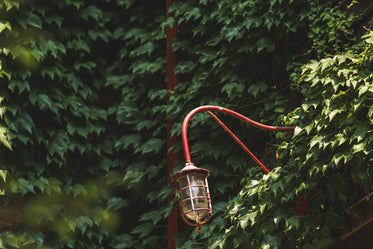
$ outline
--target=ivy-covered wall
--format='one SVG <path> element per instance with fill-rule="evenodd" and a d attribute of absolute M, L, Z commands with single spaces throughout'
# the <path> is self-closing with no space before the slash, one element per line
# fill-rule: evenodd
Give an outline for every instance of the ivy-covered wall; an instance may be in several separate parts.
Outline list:
<path fill-rule="evenodd" d="M 125 248 L 150 248 L 155 245 L 164 245 L 166 240 L 164 219 L 159 223 L 167 210 L 164 193 L 169 193 L 169 188 L 165 183 L 165 122 L 166 116 L 164 80 L 165 76 L 165 3 L 158 1 L 23 1 L 1 1 L 0 7 L 1 71 L 0 95 L 1 99 L 1 140 L 3 145 L 0 152 L 2 184 L 5 194 L 0 198 L 2 205 L 19 207 L 21 218 L 15 231 L 6 231 L 1 234 L 1 248 Z M 135 230 L 138 222 L 148 226 L 149 230 Z M 157 209 L 158 217 L 142 215 Z M 149 236 L 150 229 L 158 236 Z M 142 238 L 137 242 L 131 238 Z"/>
<path fill-rule="evenodd" d="M 172 134 L 180 135 L 182 118 L 198 105 L 213 104 L 227 107 L 265 124 L 297 126 L 294 135 L 263 132 L 224 116 L 219 116 L 272 171 L 269 175 L 264 174 L 215 122 L 203 113 L 194 116 L 190 123 L 188 133 L 193 163 L 209 170 L 214 215 L 198 234 L 185 225 L 175 239 L 177 248 L 324 248 L 334 243 L 344 231 L 352 228 L 347 216 L 358 216 L 348 208 L 372 190 L 371 173 L 371 75 L 372 39 L 370 35 L 360 39 L 361 27 L 369 27 L 364 11 L 354 11 L 366 1 L 273 0 L 214 1 L 204 0 L 175 2 L 170 9 L 174 17 L 166 18 L 166 3 L 162 1 L 139 0 L 79 0 L 41 1 L 5 0 L 0 3 L 0 142 L 1 203 L 3 207 L 16 210 L 20 217 L 14 220 L 15 226 L 1 233 L 0 248 L 166 248 L 167 234 L 166 218 L 172 206 L 166 199 L 172 188 L 166 184 L 166 121 L 170 118 L 176 119 Z M 166 27 L 175 23 L 178 27 L 177 37 L 171 43 L 179 59 L 176 69 L 180 82 L 174 91 L 166 93 Z M 181 151 L 181 143 L 177 142 L 174 149 Z M 181 152 L 178 169 L 183 166 Z"/>
<path fill-rule="evenodd" d="M 311 80 L 307 70 L 310 61 L 345 53 L 358 54 L 364 49 L 356 45 L 359 39 L 353 31 L 360 27 L 364 14 L 357 15 L 350 10 L 359 6 L 359 2 L 335 1 L 331 2 L 319 1 L 182 1 L 173 6 L 177 22 L 182 27 L 175 45 L 181 59 L 177 69 L 185 84 L 180 84 L 173 100 L 180 106 L 190 110 L 193 106 L 210 103 L 229 107 L 264 123 L 297 126 L 294 136 L 277 134 L 271 135 L 243 126 L 238 126 L 234 120 L 228 125 L 241 132 L 248 146 L 255 149 L 264 162 L 274 168 L 272 174 L 266 175 L 226 137 L 213 122 L 207 121 L 208 117 L 195 118 L 196 129 L 213 129 L 207 135 L 189 128 L 196 138 L 192 143 L 192 159 L 194 163 L 211 170 L 210 184 L 213 194 L 214 216 L 199 234 L 192 232 L 179 234 L 177 241 L 179 248 L 324 248 L 334 243 L 340 235 L 352 228 L 348 218 L 357 214 L 351 214 L 350 207 L 372 190 L 368 158 L 359 162 L 361 168 L 348 168 L 355 162 L 342 159 L 347 151 L 355 145 L 354 132 L 344 132 L 345 127 L 341 122 L 348 119 L 351 125 L 361 121 L 362 117 L 348 115 L 350 99 L 339 99 L 346 102 L 344 111 L 335 101 L 332 107 L 323 107 L 338 89 L 334 84 L 327 89 L 323 86 L 310 88 L 307 84 L 323 77 L 318 71 L 312 73 Z M 350 144 L 343 149 L 337 140 L 329 150 L 324 146 L 313 147 L 319 141 L 324 141 L 324 136 L 328 137 L 329 144 L 338 137 L 343 137 Z M 323 72 L 334 60 L 335 69 L 352 66 L 345 61 L 335 62 L 339 59 L 325 59 L 330 63 L 315 62 Z M 338 122 L 326 123 L 327 117 L 336 110 L 347 113 Z M 271 150 L 273 145 L 280 144 L 283 140 L 288 141 L 281 145 L 277 166 L 273 163 L 275 156 Z M 316 100 L 320 103 L 319 108 L 310 112 L 298 113 Z M 324 77 L 331 77 L 329 72 L 324 72 Z M 359 102 L 359 96 L 355 96 L 353 102 Z M 339 194 L 342 186 L 348 189 Z M 317 122 L 319 126 L 312 126 L 312 122 Z M 314 133 L 306 131 L 314 127 Z M 365 133 L 370 129 L 365 124 Z M 338 161 L 338 168 L 332 165 Z M 322 135 L 318 133 L 327 128 Z M 192 100 L 190 104 L 185 99 Z"/>

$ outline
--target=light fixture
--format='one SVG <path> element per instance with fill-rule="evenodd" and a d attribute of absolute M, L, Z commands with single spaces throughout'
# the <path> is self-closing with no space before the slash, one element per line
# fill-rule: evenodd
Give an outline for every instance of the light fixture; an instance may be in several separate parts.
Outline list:
<path fill-rule="evenodd" d="M 217 121 L 219 125 L 223 127 L 226 132 L 244 149 L 259 166 L 261 166 L 266 173 L 270 172 L 260 161 L 233 133 L 218 117 L 214 115 L 211 111 L 217 111 L 229 115 L 258 128 L 271 131 L 279 131 L 283 132 L 288 131 L 294 131 L 294 127 L 278 127 L 265 125 L 252 120 L 232 110 L 217 106 L 208 105 L 198 107 L 191 111 L 185 118 L 182 127 L 182 138 L 186 163 L 184 168 L 173 175 L 172 180 L 173 185 L 177 190 L 181 215 L 184 221 L 189 225 L 199 227 L 195 230 L 199 232 L 203 224 L 207 222 L 212 213 L 212 209 L 210 193 L 208 185 L 207 178 L 209 171 L 205 169 L 194 166 L 191 161 L 187 137 L 187 129 L 188 123 L 191 117 L 198 112 L 205 111 Z"/>
<path fill-rule="evenodd" d="M 194 164 L 190 162 L 185 164 L 184 168 L 173 175 L 173 180 L 178 190 L 179 202 L 180 208 L 182 215 L 183 220 L 188 224 L 192 226 L 199 226 L 205 223 L 209 218 L 212 212 L 211 200 L 207 181 L 207 177 L 209 173 L 207 169 L 199 168 L 193 165 Z"/>

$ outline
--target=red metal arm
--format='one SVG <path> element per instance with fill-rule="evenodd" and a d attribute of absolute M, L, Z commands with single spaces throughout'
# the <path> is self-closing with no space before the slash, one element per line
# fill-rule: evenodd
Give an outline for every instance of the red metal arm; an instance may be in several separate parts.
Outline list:
<path fill-rule="evenodd" d="M 229 109 L 217 106 L 207 105 L 198 107 L 193 110 L 185 117 L 182 128 L 182 136 L 184 151 L 185 159 L 187 163 L 191 161 L 188 142 L 187 139 L 187 129 L 188 123 L 191 117 L 195 114 L 200 111 L 207 111 L 228 133 L 246 152 L 248 152 L 251 157 L 269 174 L 269 171 L 253 154 L 228 128 L 223 122 L 222 122 L 213 114 L 209 111 L 218 111 L 224 113 L 239 119 L 255 127 L 266 130 L 273 131 L 294 131 L 295 127 L 282 127 L 270 126 L 259 123 L 248 118 L 240 114 Z"/>
<path fill-rule="evenodd" d="M 244 149 L 258 165 L 262 167 L 266 173 L 270 173 L 270 172 L 264 164 L 248 149 L 235 135 L 218 117 L 209 111 L 206 112 L 211 116 L 218 122 L 220 126 L 222 126 L 225 131 L 240 145 L 240 147 Z"/>

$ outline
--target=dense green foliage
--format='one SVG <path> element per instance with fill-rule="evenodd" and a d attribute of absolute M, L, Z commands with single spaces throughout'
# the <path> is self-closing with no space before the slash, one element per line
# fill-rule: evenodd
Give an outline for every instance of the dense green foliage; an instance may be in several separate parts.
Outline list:
<path fill-rule="evenodd" d="M 280 163 L 269 175 L 261 177 L 256 174 L 256 179 L 242 179 L 246 182 L 238 197 L 226 204 L 226 210 L 222 210 L 226 219 L 225 226 L 221 224 L 221 220 L 214 221 L 203 236 L 212 235 L 224 226 L 224 235 L 219 238 L 209 238 L 210 248 L 222 247 L 232 248 L 241 247 L 243 243 L 248 244 L 253 248 L 325 248 L 330 245 L 343 233 L 352 229 L 351 217 L 362 217 L 358 210 L 351 209 L 360 199 L 371 192 L 373 188 L 371 160 L 372 140 L 370 136 L 372 121 L 372 74 L 373 32 L 366 37 L 366 44 L 362 53 L 357 54 L 352 51 L 306 64 L 303 68 L 299 82 L 299 89 L 304 95 L 304 102 L 286 118 L 286 124 L 296 126 L 295 135 L 280 146 Z M 308 206 L 303 205 L 307 199 Z"/>
<path fill-rule="evenodd" d="M 324 248 L 351 226 L 345 214 L 355 215 L 348 208 L 372 190 L 370 159 L 371 155 L 372 86 L 371 81 L 372 36 L 366 36 L 363 44 L 356 46 L 353 30 L 355 17 L 345 11 L 359 2 L 308 0 L 179 1 L 170 7 L 175 16 L 166 19 L 165 3 L 161 1 L 105 0 L 81 1 L 77 0 L 41 1 L 4 0 L 0 4 L 0 140 L 3 145 L 0 149 L 1 185 L 3 189 L 2 204 L 15 203 L 21 207 L 23 215 L 18 231 L 1 233 L 0 245 L 5 248 L 166 248 L 166 218 L 171 207 L 165 199 L 172 190 L 166 183 L 166 119 L 175 118 L 173 134 L 179 135 L 182 121 L 186 113 L 199 105 L 214 104 L 232 109 L 266 124 L 296 126 L 295 134 L 271 134 L 257 130 L 230 118 L 219 116 L 273 171 L 266 176 L 208 115 L 201 113 L 191 119 L 188 135 L 194 164 L 209 169 L 214 214 L 198 235 L 186 226 L 175 238 L 177 248 Z M 180 59 L 175 70 L 181 80 L 166 102 L 166 26 L 178 24 L 178 34 L 171 44 Z M 301 203 L 306 197 L 308 201 L 308 209 Z M 279 146 L 279 161 L 274 159 Z M 178 170 L 184 162 L 180 155 Z M 174 149 L 181 151 L 181 142 Z"/>
<path fill-rule="evenodd" d="M 164 103 L 165 53 L 164 48 L 165 33 L 161 24 L 165 21 L 164 4 L 150 1 L 113 1 L 2 1 L 0 8 L 1 51 L 0 55 L 2 76 L 0 85 L 1 107 L 1 140 L 7 148 L 1 147 L 1 172 L 6 173 L 5 194 L 1 199 L 2 203 L 19 203 L 23 216 L 18 233 L 2 232 L 2 246 L 28 248 L 111 248 L 136 247 L 134 243 L 126 244 L 133 236 L 142 238 L 142 248 L 150 248 L 148 244 L 165 244 L 166 236 L 148 236 L 141 231 L 134 229 L 140 218 L 149 227 L 159 222 L 160 218 L 150 219 L 139 215 L 165 205 L 164 193 L 168 193 L 170 188 L 165 185 L 164 161 L 165 125 Z M 151 227 L 159 234 L 165 234 L 166 226 Z M 153 187 L 148 189 L 147 181 L 153 181 Z M 167 211 L 166 207 L 160 213 Z"/>
<path fill-rule="evenodd" d="M 185 232 L 177 237 L 177 244 L 181 248 L 299 248 L 315 243 L 311 248 L 324 247 L 340 235 L 341 227 L 348 229 L 347 220 L 328 222 L 333 218 L 347 210 L 353 202 L 362 197 L 369 187 L 364 191 L 354 188 L 360 186 L 357 182 L 350 187 L 356 192 L 347 202 L 339 202 L 337 206 L 346 208 L 330 217 L 328 212 L 320 213 L 320 206 L 332 210 L 335 206 L 322 203 L 322 199 L 314 199 L 315 191 L 321 196 L 327 196 L 317 184 L 329 178 L 334 174 L 315 176 L 306 174 L 302 177 L 302 169 L 308 174 L 309 168 L 300 166 L 303 162 L 301 155 L 318 163 L 328 155 L 335 155 L 330 152 L 321 153 L 322 147 L 313 149 L 320 151 L 318 155 L 307 155 L 308 150 L 299 148 L 297 157 L 293 150 L 301 145 L 306 146 L 310 137 L 299 132 L 301 125 L 296 122 L 296 115 L 292 114 L 284 120 L 284 115 L 294 107 L 301 106 L 310 98 L 316 97 L 315 91 L 320 91 L 318 98 L 328 98 L 321 88 L 311 92 L 303 82 L 307 76 L 305 70 L 300 77 L 302 65 L 313 59 L 320 59 L 326 54 L 338 54 L 351 47 L 354 41 L 352 25 L 354 18 L 344 13 L 345 5 L 321 1 L 198 1 L 182 1 L 174 6 L 175 18 L 181 27 L 178 38 L 174 43 L 175 48 L 182 59 L 178 65 L 178 72 L 183 81 L 178 87 L 172 99 L 177 106 L 189 110 L 198 105 L 211 103 L 225 106 L 238 111 L 256 120 L 271 124 L 297 126 L 296 136 L 276 134 L 272 135 L 239 125 L 236 120 L 224 119 L 231 127 L 240 132 L 246 143 L 257 152 L 267 165 L 274 167 L 273 145 L 284 140 L 289 141 L 280 152 L 280 162 L 270 175 L 264 175 L 260 169 L 227 138 L 215 123 L 207 121 L 204 115 L 193 119 L 194 125 L 201 124 L 204 131 L 194 131 L 191 126 L 192 159 L 196 165 L 205 167 L 211 171 L 210 184 L 213 194 L 214 215 L 208 224 L 204 226 L 200 234 L 192 233 L 188 238 Z M 298 216 L 295 209 L 303 207 L 301 200 L 307 198 L 309 203 L 309 211 Z M 339 183 L 336 177 L 328 186 L 338 189 Z M 329 132 L 337 132 L 336 127 L 329 127 Z M 204 132 L 207 128 L 213 130 L 207 136 Z M 313 120 L 314 116 L 304 114 L 309 120 Z M 318 228 L 326 222 L 327 226 Z M 319 115 L 328 115 L 321 111 Z"/>

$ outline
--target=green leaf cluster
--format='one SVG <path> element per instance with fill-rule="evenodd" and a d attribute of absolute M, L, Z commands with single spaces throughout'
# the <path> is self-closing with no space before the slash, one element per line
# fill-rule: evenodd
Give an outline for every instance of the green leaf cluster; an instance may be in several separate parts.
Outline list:
<path fill-rule="evenodd" d="M 162 24 L 166 20 L 164 3 L 107 0 L 83 1 L 27 1 L 7 0 L 0 3 L 0 131 L 1 205 L 17 202 L 21 207 L 19 231 L 1 233 L 0 248 L 155 248 L 166 243 L 165 230 L 165 218 L 170 210 L 165 199 L 170 192 L 164 171 L 166 150 L 165 113 L 165 35 Z M 152 182 L 151 189 L 146 182 Z"/>
<path fill-rule="evenodd" d="M 337 242 L 338 237 L 354 228 L 351 218 L 359 219 L 363 218 L 363 214 L 352 207 L 367 194 L 371 193 L 373 188 L 371 160 L 372 154 L 372 140 L 369 135 L 372 125 L 372 79 L 371 74 L 373 46 L 371 41 L 373 33 L 368 33 L 359 47 L 341 54 L 308 63 L 303 68 L 296 86 L 304 97 L 303 103 L 283 119 L 286 125 L 297 126 L 293 135 L 280 145 L 278 167 L 274 168 L 270 174 L 262 176 L 251 173 L 247 179 L 242 179 L 244 185 L 237 197 L 226 203 L 222 213 L 217 216 L 197 239 L 205 241 L 209 248 L 240 248 L 243 244 L 253 248 L 328 248 Z M 220 217 L 224 217 L 226 223 L 220 228 L 216 226 L 221 222 Z M 192 246 L 185 242 L 186 247 Z"/>
<path fill-rule="evenodd" d="M 361 57 L 357 56 L 366 46 L 356 45 L 353 31 L 358 22 L 353 12 L 347 12 L 344 2 L 305 1 L 179 1 L 169 10 L 175 15 L 167 22 L 179 25 L 178 35 L 171 44 L 181 59 L 175 70 L 182 81 L 170 95 L 169 108 L 174 116 L 180 118 L 174 129 L 174 134 L 179 134 L 182 119 L 188 111 L 199 105 L 214 104 L 233 109 L 263 123 L 278 125 L 296 126 L 294 135 L 270 134 L 249 128 L 223 116 L 219 116 L 231 127 L 273 172 L 266 176 L 224 133 L 214 122 L 202 114 L 194 115 L 188 133 L 193 163 L 210 170 L 210 184 L 214 214 L 211 219 L 202 229 L 200 234 L 179 234 L 175 239 L 179 248 L 325 248 L 333 244 L 342 233 L 353 228 L 347 215 L 356 216 L 349 208 L 372 189 L 369 164 L 370 149 L 368 144 L 370 121 L 362 117 L 370 109 L 370 102 L 363 103 L 363 92 L 368 93 L 369 80 L 353 97 L 347 89 L 353 84 L 349 77 L 354 74 L 356 90 L 361 85 L 361 77 L 368 77 L 370 71 L 357 69 L 353 65 L 361 65 L 363 57 L 369 58 L 369 53 Z M 349 57 L 360 57 L 356 64 L 351 64 Z M 278 162 L 274 158 L 277 145 L 280 149 Z M 340 193 L 340 185 L 350 189 Z M 354 153 L 366 154 L 363 158 Z M 365 67 L 370 65 L 367 61 Z"/>
<path fill-rule="evenodd" d="M 357 215 L 347 209 L 367 192 L 372 192 L 371 171 L 371 120 L 373 115 L 371 82 L 372 34 L 364 37 L 365 43 L 355 47 L 354 34 L 355 16 L 346 12 L 356 1 L 347 6 L 344 1 L 299 0 L 177 1 L 169 9 L 167 19 L 165 2 L 145 0 L 91 0 L 31 1 L 5 0 L 0 3 L 0 202 L 5 207 L 10 203 L 20 203 L 22 216 L 19 230 L 0 233 L 0 248 L 166 248 L 167 236 L 166 218 L 175 202 L 166 203 L 172 188 L 166 184 L 167 119 L 173 119 L 172 135 L 180 135 L 182 122 L 187 112 L 200 105 L 213 104 L 233 109 L 255 120 L 272 125 L 296 125 L 294 135 L 271 134 L 255 129 L 223 115 L 219 116 L 273 172 L 265 176 L 257 166 L 208 115 L 202 113 L 194 116 L 190 123 L 188 135 L 194 164 L 209 169 L 214 214 L 198 235 L 185 226 L 174 239 L 178 248 L 322 248 L 332 243 L 344 229 L 352 228 L 344 214 Z M 171 91 L 166 90 L 166 46 L 170 45 L 179 58 L 175 70 L 180 83 Z M 177 36 L 166 45 L 166 29 L 177 24 Z M 296 212 L 307 197 L 308 209 L 298 216 Z M 172 149 L 180 153 L 182 145 L 179 140 Z M 178 164 L 180 169 L 184 163 L 180 154 Z M 277 147 L 280 160 L 275 160 Z M 340 185 L 347 187 L 341 192 Z"/>

